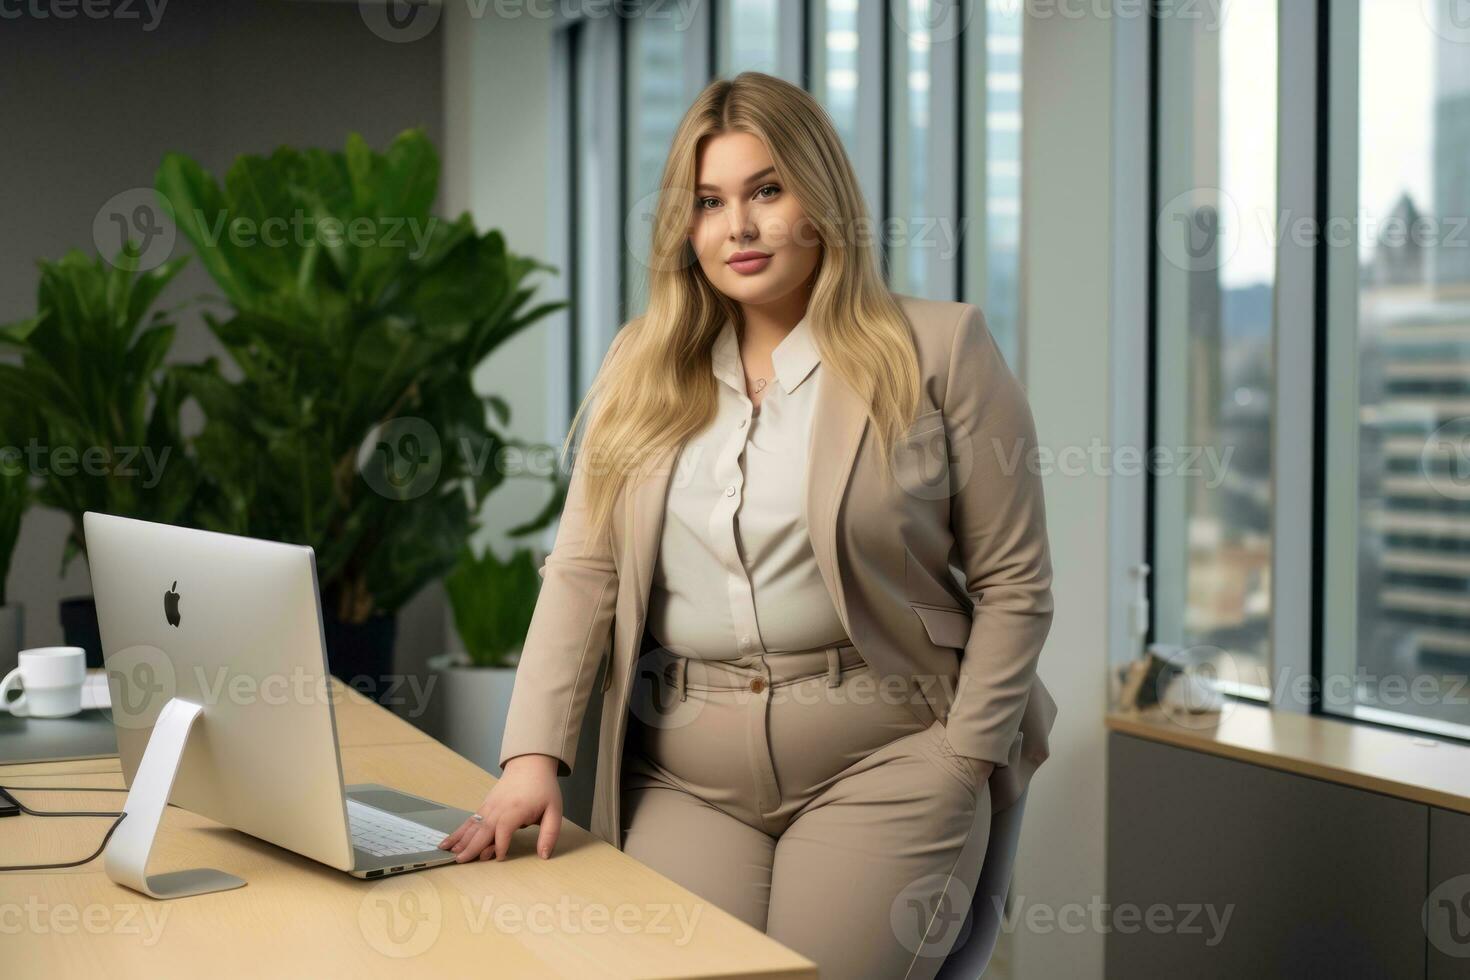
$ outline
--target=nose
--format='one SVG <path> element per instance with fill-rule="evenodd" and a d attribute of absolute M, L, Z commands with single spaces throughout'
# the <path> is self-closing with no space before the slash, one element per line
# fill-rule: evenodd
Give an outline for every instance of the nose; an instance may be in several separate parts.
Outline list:
<path fill-rule="evenodd" d="M 742 203 L 730 207 L 728 211 L 730 223 L 730 238 L 735 241 L 743 241 L 754 237 L 755 230 L 752 211 L 748 204 Z"/>

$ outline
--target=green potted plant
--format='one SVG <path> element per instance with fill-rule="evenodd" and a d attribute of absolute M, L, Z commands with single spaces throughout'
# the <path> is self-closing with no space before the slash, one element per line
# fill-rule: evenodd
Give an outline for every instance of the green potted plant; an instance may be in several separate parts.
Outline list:
<path fill-rule="evenodd" d="M 467 545 L 444 580 L 457 633 L 464 645 L 464 664 L 478 669 L 514 671 L 529 628 L 542 581 L 538 571 L 540 558 L 532 548 L 517 548 L 504 563 L 488 546 L 478 558 Z"/>
<path fill-rule="evenodd" d="M 224 310 L 206 315 L 206 323 L 234 363 L 229 375 L 216 359 L 177 370 L 178 383 L 202 408 L 206 422 L 195 443 L 205 481 L 196 513 L 203 527 L 313 546 L 316 552 L 331 669 L 340 678 L 374 684 L 391 673 L 396 612 L 409 598 L 452 567 L 486 499 L 506 478 L 499 453 L 520 444 L 496 431 L 510 416 L 504 401 L 475 391 L 473 373 L 500 345 L 565 303 L 527 305 L 535 290 L 526 280 L 551 266 L 509 252 L 499 231 L 478 232 L 467 214 L 451 220 L 432 215 L 441 164 L 425 134 L 411 129 L 378 154 L 353 134 L 342 151 L 278 149 L 270 155 L 237 157 L 221 184 L 188 156 L 169 154 L 155 178 L 162 202 L 225 298 Z M 554 521 L 566 485 L 553 471 L 557 491 L 543 512 L 516 532 L 529 533 Z"/>
<path fill-rule="evenodd" d="M 19 363 L 0 363 L 0 412 L 38 482 L 35 501 L 66 513 L 71 525 L 61 561 L 62 574 L 74 558 L 87 552 L 81 516 L 89 510 L 166 523 L 180 523 L 196 490 L 197 476 L 179 428 L 179 389 L 163 363 L 176 329 L 168 314 L 153 310 L 154 304 L 186 260 L 176 259 L 137 273 L 138 248 L 130 242 L 112 263 L 73 250 L 54 262 L 42 260 L 35 316 L 0 327 L 0 350 L 19 354 Z M 87 596 L 62 600 L 61 618 L 67 644 L 85 648 L 89 667 L 103 666 L 94 600 Z"/>
<path fill-rule="evenodd" d="M 518 548 L 503 562 L 488 546 L 478 558 L 467 545 L 444 581 L 455 628 L 464 651 L 437 655 L 428 661 L 440 679 L 440 739 L 464 757 L 498 775 L 498 753 L 518 661 L 531 621 L 541 584 L 538 554 L 527 548 Z"/>

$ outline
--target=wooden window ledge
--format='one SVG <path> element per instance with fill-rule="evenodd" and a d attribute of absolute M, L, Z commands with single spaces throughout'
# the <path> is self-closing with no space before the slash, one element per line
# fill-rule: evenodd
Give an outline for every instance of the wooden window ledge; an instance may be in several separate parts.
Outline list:
<path fill-rule="evenodd" d="M 1470 814 L 1470 746 L 1429 736 L 1380 728 L 1343 719 L 1272 710 L 1256 703 L 1228 700 L 1222 712 L 1172 719 L 1156 706 L 1140 711 L 1112 711 L 1104 720 L 1109 730 Z"/>

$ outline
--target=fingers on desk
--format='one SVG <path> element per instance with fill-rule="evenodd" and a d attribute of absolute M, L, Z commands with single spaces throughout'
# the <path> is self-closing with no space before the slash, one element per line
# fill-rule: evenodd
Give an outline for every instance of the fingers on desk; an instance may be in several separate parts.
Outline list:
<path fill-rule="evenodd" d="M 464 863 L 478 856 L 482 848 L 486 846 L 493 834 L 491 821 L 487 819 L 484 823 L 476 824 L 465 836 L 457 847 L 457 855 L 456 860 L 460 863 Z"/>
<path fill-rule="evenodd" d="M 494 810 L 487 810 L 487 805 L 482 805 L 481 809 L 476 812 L 485 820 L 479 822 L 472 816 L 463 821 L 459 828 L 452 832 L 440 843 L 439 847 L 458 851 L 468 842 L 474 829 L 491 826 L 491 814 Z"/>
<path fill-rule="evenodd" d="M 500 817 L 496 822 L 495 840 L 493 847 L 496 860 L 503 860 L 508 854 L 514 831 L 523 825 L 515 816 L 506 815 Z"/>
<path fill-rule="evenodd" d="M 554 803 L 548 805 L 540 821 L 540 827 L 538 835 L 537 852 L 544 859 L 549 858 L 553 853 L 558 840 L 561 827 L 562 814 L 560 804 Z"/>
<path fill-rule="evenodd" d="M 543 858 L 550 858 L 559 837 L 561 818 L 560 807 L 548 806 L 539 819 L 533 815 L 520 815 L 512 808 L 493 808 L 488 812 L 481 812 L 485 819 L 481 822 L 468 819 L 440 843 L 439 847 L 455 851 L 458 862 L 463 863 L 473 860 L 503 860 L 508 857 L 515 830 L 540 823 L 536 852 Z"/>

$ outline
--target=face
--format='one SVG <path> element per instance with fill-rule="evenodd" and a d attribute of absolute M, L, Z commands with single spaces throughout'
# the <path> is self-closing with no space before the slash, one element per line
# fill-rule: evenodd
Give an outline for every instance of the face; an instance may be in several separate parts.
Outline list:
<path fill-rule="evenodd" d="M 764 145 L 758 137 L 741 131 L 707 137 L 698 155 L 694 208 L 689 239 L 707 278 L 721 293 L 745 305 L 761 306 L 788 298 L 804 286 L 821 261 L 822 249 L 815 227 L 808 220 L 798 200 L 779 177 Z"/>

